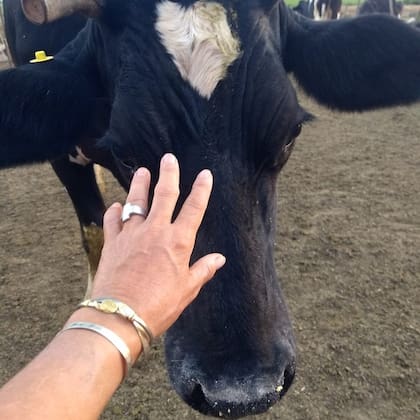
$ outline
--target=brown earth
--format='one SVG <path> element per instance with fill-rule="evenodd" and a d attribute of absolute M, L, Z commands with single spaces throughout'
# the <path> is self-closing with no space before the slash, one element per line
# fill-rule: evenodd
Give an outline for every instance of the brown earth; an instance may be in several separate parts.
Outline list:
<path fill-rule="evenodd" d="M 277 264 L 294 323 L 299 353 L 297 379 L 284 400 L 258 419 L 322 420 L 335 419 L 361 420 L 392 419 L 414 420 L 420 418 L 420 317 L 420 105 L 362 114 L 342 114 L 326 111 L 301 95 L 303 104 L 320 118 L 305 128 L 289 163 L 280 177 L 278 187 L 279 195 Z M 67 195 L 47 164 L 1 171 L 0 181 L 0 383 L 4 382 L 33 357 L 56 333 L 85 293 L 86 264 L 80 244 L 77 220 Z M 157 343 L 148 360 L 134 370 L 115 396 L 104 414 L 103 419 L 205 419 L 185 405 L 172 390 L 165 372 L 161 343 Z M 124 195 L 111 178 L 107 177 L 107 200 L 123 199 Z"/>
<path fill-rule="evenodd" d="M 419 315 L 420 237 L 420 106 L 395 108 L 391 110 L 361 114 L 338 114 L 324 110 L 304 98 L 303 103 L 320 118 L 306 127 L 291 159 L 279 180 L 279 223 L 277 256 L 278 266 L 294 322 L 299 351 L 299 362 L 296 382 L 285 399 L 260 419 L 420 419 L 419 367 L 420 323 Z M 78 224 L 67 195 L 47 164 L 28 167 L 2 171 L 0 179 L 0 350 L 0 381 L 4 382 L 36 354 L 55 334 L 84 294 L 86 265 L 79 241 Z M 149 360 L 134 370 L 108 407 L 103 419 L 202 419 L 183 404 L 172 390 L 166 376 L 161 345 L 157 344 Z M 124 198 L 121 191 L 107 176 L 107 199 Z"/>

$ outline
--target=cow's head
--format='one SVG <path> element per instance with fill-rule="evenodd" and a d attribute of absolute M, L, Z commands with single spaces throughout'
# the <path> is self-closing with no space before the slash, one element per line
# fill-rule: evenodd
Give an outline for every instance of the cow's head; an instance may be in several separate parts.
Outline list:
<path fill-rule="evenodd" d="M 171 151 L 179 158 L 181 169 L 181 196 L 185 197 L 196 174 L 203 168 L 211 168 L 215 179 L 215 186 L 207 213 L 199 233 L 193 259 L 217 250 L 227 256 L 228 263 L 166 334 L 166 358 L 170 378 L 176 390 L 188 404 L 204 413 L 232 417 L 266 411 L 291 385 L 295 370 L 295 347 L 291 325 L 276 273 L 274 259 L 276 192 L 277 175 L 287 159 L 307 114 L 298 104 L 295 93 L 282 64 L 279 33 L 272 32 L 273 21 L 278 19 L 278 13 L 271 13 L 257 2 L 251 6 L 245 2 L 164 2 L 132 3 L 125 18 L 125 23 L 115 43 L 115 28 L 110 32 L 106 24 L 96 24 L 106 50 L 105 55 L 118 57 L 117 77 L 113 81 L 114 100 L 110 128 L 102 142 L 108 146 L 122 164 L 129 167 L 148 166 L 156 175 L 159 159 L 164 152 Z"/>
<path fill-rule="evenodd" d="M 227 417 L 235 417 L 265 411 L 287 391 L 295 374 L 295 346 L 290 321 L 277 278 L 274 261 L 276 180 L 308 115 L 299 105 L 287 72 L 293 72 L 304 88 L 321 102 L 333 107 L 357 110 L 418 100 L 420 93 L 420 34 L 389 18 L 378 16 L 346 22 L 314 23 L 291 13 L 280 0 L 175 1 L 121 0 L 25 0 L 27 11 L 35 20 L 42 21 L 79 10 L 96 16 L 74 42 L 57 55 L 56 62 L 45 66 L 53 75 L 59 65 L 77 74 L 88 87 L 85 104 L 92 103 L 91 95 L 108 97 L 112 108 L 108 130 L 100 144 L 112 152 L 123 168 L 150 167 L 156 179 L 159 158 L 169 150 L 179 157 L 182 172 L 181 195 L 185 197 L 196 174 L 203 168 L 211 169 L 215 178 L 215 187 L 206 216 L 199 233 L 193 259 L 215 250 L 227 256 L 227 263 L 166 335 L 166 352 L 169 374 L 176 390 L 188 404 L 204 413 Z M 67 100 L 64 115 L 71 120 L 73 108 L 79 110 L 83 99 Z M 48 70 L 38 70 L 44 77 Z"/>

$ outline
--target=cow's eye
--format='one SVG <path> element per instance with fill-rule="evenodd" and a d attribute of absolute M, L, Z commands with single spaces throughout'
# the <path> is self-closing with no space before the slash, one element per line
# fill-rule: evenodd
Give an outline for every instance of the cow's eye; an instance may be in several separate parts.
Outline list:
<path fill-rule="evenodd" d="M 134 163 L 132 159 L 120 159 L 121 164 L 127 168 L 134 168 Z"/>
<path fill-rule="evenodd" d="M 113 144 L 110 148 L 110 150 L 117 164 L 118 164 L 128 169 L 133 170 L 137 169 L 138 165 L 135 158 L 126 150 L 118 145 L 119 144 Z"/>
<path fill-rule="evenodd" d="M 302 128 L 302 123 L 299 123 L 294 127 L 290 137 L 288 141 L 285 145 L 285 150 L 286 152 L 292 147 L 295 142 L 296 138 L 301 134 Z"/>
<path fill-rule="evenodd" d="M 119 159 L 120 163 L 125 167 L 131 170 L 134 170 L 136 168 L 136 164 L 134 160 L 135 159 L 130 158 L 126 158 L 124 159 Z"/>
<path fill-rule="evenodd" d="M 123 157 L 119 154 L 117 150 L 113 149 L 112 148 L 112 153 L 116 161 L 122 166 L 128 169 L 133 170 L 137 167 L 135 160 L 131 157 Z"/>
<path fill-rule="evenodd" d="M 298 123 L 294 128 L 292 132 L 292 139 L 296 139 L 301 133 L 302 129 L 302 123 Z"/>

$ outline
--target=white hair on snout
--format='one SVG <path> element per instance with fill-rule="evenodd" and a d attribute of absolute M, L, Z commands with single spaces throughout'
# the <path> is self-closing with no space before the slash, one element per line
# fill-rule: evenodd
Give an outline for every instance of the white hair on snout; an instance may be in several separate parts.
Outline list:
<path fill-rule="evenodd" d="M 232 33 L 228 23 L 226 11 L 220 3 L 199 1 L 187 8 L 171 1 L 164 1 L 157 6 L 157 16 L 156 28 L 163 44 L 168 52 L 172 57 L 182 77 L 190 83 L 203 97 L 210 98 L 217 85 L 225 77 L 228 67 L 238 58 L 240 51 L 239 42 Z"/>

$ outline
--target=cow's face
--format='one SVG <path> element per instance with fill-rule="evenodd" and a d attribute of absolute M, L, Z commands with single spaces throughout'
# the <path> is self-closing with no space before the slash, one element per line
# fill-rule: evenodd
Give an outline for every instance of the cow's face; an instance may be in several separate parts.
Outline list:
<path fill-rule="evenodd" d="M 306 115 L 299 106 L 282 64 L 278 14 L 263 8 L 256 2 L 174 2 L 149 2 L 149 8 L 132 5 L 127 23 L 114 52 L 120 62 L 114 88 L 115 96 L 110 128 L 107 138 L 108 145 L 125 166 L 142 166 L 153 167 L 155 176 L 159 159 L 164 152 L 172 151 L 179 157 L 181 168 L 181 195 L 185 198 L 196 174 L 203 168 L 211 168 L 215 178 L 214 192 L 195 247 L 194 258 L 216 251 L 225 253 L 228 262 L 168 333 L 166 339 L 166 355 L 170 378 L 184 400 L 203 413 L 231 417 L 265 411 L 288 389 L 294 375 L 295 351 L 290 322 L 279 286 L 274 263 L 276 188 L 277 175 L 288 158 Z M 104 35 L 110 30 L 100 27 Z"/>
<path fill-rule="evenodd" d="M 113 81 L 110 91 L 114 97 L 110 128 L 105 142 L 125 167 L 151 167 L 156 180 L 158 162 L 163 153 L 171 151 L 179 158 L 181 169 L 181 197 L 186 196 L 197 173 L 204 168 L 212 169 L 215 179 L 214 192 L 194 250 L 194 259 L 210 252 L 223 252 L 228 262 L 166 335 L 166 352 L 169 375 L 177 391 L 188 404 L 204 413 L 232 417 L 265 411 L 288 389 L 294 375 L 295 351 L 290 322 L 278 282 L 274 261 L 276 178 L 287 159 L 306 116 L 299 106 L 282 64 L 278 15 L 257 2 L 164 2 L 131 2 L 121 31 L 98 22 L 97 35 L 103 37 L 106 55 L 115 57 L 116 68 L 113 64 L 103 79 Z"/>

